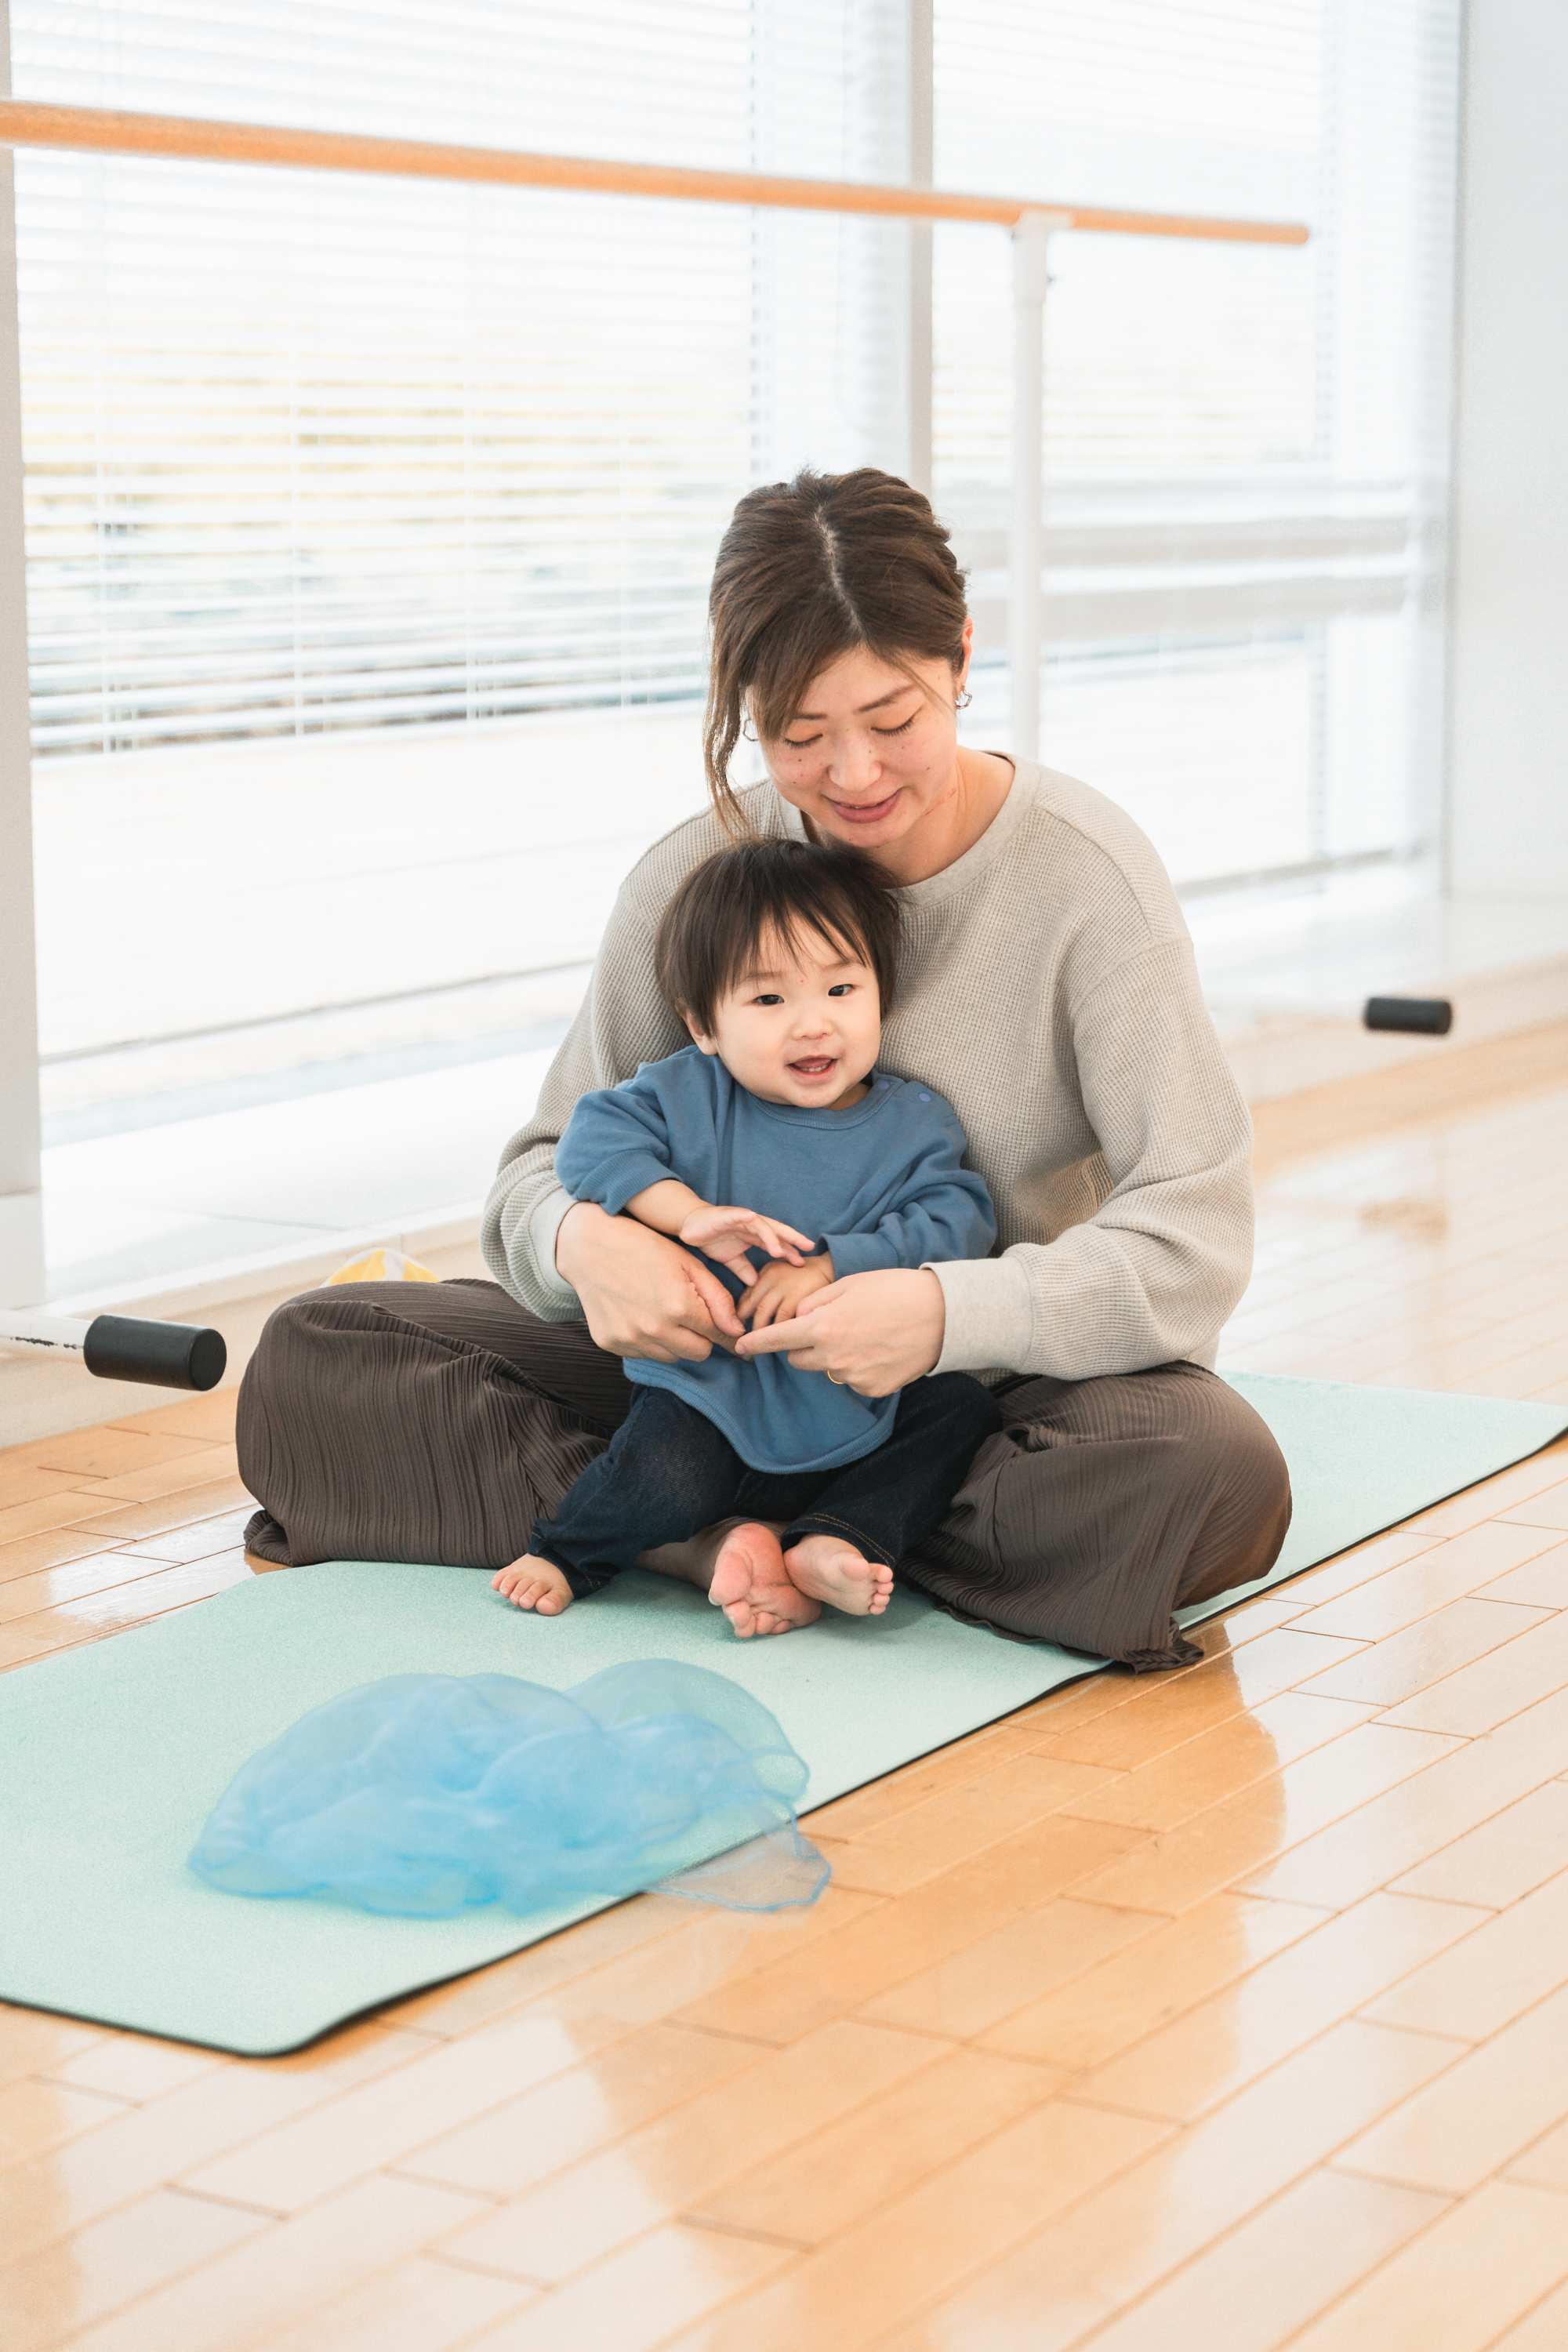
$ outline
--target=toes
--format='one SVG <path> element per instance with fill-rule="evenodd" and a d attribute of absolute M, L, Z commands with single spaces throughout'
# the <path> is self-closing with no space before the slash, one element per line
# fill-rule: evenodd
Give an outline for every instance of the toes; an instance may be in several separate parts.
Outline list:
<path fill-rule="evenodd" d="M 711 1604 L 727 1609 L 743 1603 L 751 1582 L 751 1577 L 744 1558 L 737 1551 L 722 1552 L 716 1564 L 708 1596 Z"/>

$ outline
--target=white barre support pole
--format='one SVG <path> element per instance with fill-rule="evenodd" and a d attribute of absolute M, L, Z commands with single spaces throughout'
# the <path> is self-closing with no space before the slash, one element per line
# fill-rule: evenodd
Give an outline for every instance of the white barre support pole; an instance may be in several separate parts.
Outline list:
<path fill-rule="evenodd" d="M 1014 385 L 1010 530 L 1009 657 L 1013 751 L 1018 757 L 1033 761 L 1038 758 L 1040 721 L 1040 667 L 1043 637 L 1044 488 L 1044 311 L 1049 282 L 1049 240 L 1054 231 L 1072 225 L 1071 214 L 1036 208 L 1023 213 L 1013 230 Z"/>

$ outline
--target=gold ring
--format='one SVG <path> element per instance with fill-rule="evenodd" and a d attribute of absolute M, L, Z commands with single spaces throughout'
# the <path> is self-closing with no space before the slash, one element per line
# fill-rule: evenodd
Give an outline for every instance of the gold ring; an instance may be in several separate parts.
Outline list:
<path fill-rule="evenodd" d="M 837 1376 L 828 1371 L 826 1375 L 833 1384 L 839 1385 L 847 1384 Z"/>

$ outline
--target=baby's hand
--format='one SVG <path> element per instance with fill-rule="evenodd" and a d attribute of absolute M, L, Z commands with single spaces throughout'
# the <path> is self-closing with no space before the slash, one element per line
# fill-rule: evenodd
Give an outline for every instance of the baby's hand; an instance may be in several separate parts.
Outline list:
<path fill-rule="evenodd" d="M 755 1272 L 746 1253 L 751 1248 L 761 1248 L 773 1259 L 784 1259 L 796 1267 L 812 1246 L 811 1239 L 782 1223 L 740 1207 L 704 1206 L 686 1218 L 677 1238 L 727 1267 L 740 1279 L 750 1283 Z"/>
<path fill-rule="evenodd" d="M 824 1253 L 792 1265 L 773 1263 L 763 1268 L 737 1303 L 737 1312 L 755 1331 L 774 1322 L 791 1319 L 806 1296 L 831 1284 L 836 1279 L 830 1255 Z"/>

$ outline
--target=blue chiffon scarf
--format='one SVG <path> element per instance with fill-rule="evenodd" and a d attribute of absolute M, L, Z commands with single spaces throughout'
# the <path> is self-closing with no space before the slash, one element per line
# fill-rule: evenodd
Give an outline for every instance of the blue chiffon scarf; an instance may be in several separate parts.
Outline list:
<path fill-rule="evenodd" d="M 393 1676 L 348 1692 L 310 1711 L 243 1767 L 214 1810 L 188 1861 L 207 1885 L 236 1895 L 317 1898 L 397 1916 L 448 1916 L 491 1903 L 521 1914 L 654 1888 L 740 1909 L 771 1910 L 814 1902 L 828 1875 L 827 1864 L 795 1825 L 809 1771 L 770 1712 L 726 1676 L 660 1658 L 608 1667 L 565 1693 L 502 1675 Z"/>

